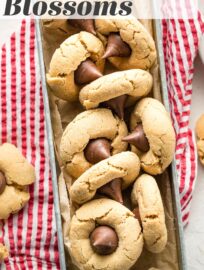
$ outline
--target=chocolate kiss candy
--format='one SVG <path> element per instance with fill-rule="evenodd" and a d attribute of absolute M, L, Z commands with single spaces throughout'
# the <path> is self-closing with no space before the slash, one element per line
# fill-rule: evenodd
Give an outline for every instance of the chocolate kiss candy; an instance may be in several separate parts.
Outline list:
<path fill-rule="evenodd" d="M 94 24 L 94 20 L 92 19 L 70 19 L 68 20 L 70 24 L 74 27 L 80 28 L 81 29 L 87 32 L 91 33 L 95 35 L 96 34 Z"/>
<path fill-rule="evenodd" d="M 93 249 L 97 254 L 102 255 L 107 255 L 111 254 L 117 249 L 118 245 L 118 237 L 116 233 L 111 227 L 107 226 L 99 226 L 91 233 L 90 238 L 91 245 Z"/>
<path fill-rule="evenodd" d="M 103 186 L 98 189 L 98 193 L 107 195 L 109 197 L 116 201 L 117 201 L 122 204 L 123 204 L 123 201 L 121 188 L 122 184 L 122 179 L 120 178 L 116 178 L 118 179 L 115 179 Z"/>
<path fill-rule="evenodd" d="M 150 148 L 149 143 L 147 139 L 143 129 L 142 124 L 138 124 L 140 125 L 137 125 L 134 131 L 129 135 L 123 138 L 122 141 L 124 141 L 134 145 L 135 146 L 141 151 L 143 152 L 147 152 Z"/>
<path fill-rule="evenodd" d="M 0 193 L 1 195 L 4 191 L 6 186 L 6 180 L 4 175 L 1 171 L 0 173 Z"/>
<path fill-rule="evenodd" d="M 86 147 L 84 151 L 85 157 L 89 163 L 90 162 L 91 164 L 95 164 L 111 156 L 110 150 L 111 148 L 110 142 L 106 139 L 102 138 L 99 139 L 91 140 Z"/>
<path fill-rule="evenodd" d="M 108 38 L 108 41 L 105 53 L 104 52 L 103 58 L 114 57 L 127 57 L 131 55 L 131 50 L 129 46 L 122 40 L 119 34 L 115 33 L 111 33 Z"/>
<path fill-rule="evenodd" d="M 124 95 L 117 97 L 109 100 L 103 103 L 105 107 L 107 107 L 111 109 L 117 114 L 120 119 L 123 119 L 124 117 L 124 109 L 127 98 L 127 95 Z"/>
<path fill-rule="evenodd" d="M 137 207 L 132 210 L 134 211 L 132 211 L 135 216 L 136 219 L 138 219 L 139 223 L 142 224 L 141 218 L 139 210 L 139 207 Z"/>
<path fill-rule="evenodd" d="M 111 148 L 110 142 L 106 139 L 101 138 L 103 139 L 97 139 L 90 141 L 84 151 L 85 158 L 92 164 L 95 164 L 111 156 L 110 150 Z M 123 203 L 122 193 L 121 190 L 122 180 L 120 179 L 114 179 L 114 180 L 99 188 L 98 191 L 99 193 L 104 194 L 121 203 Z"/>
<path fill-rule="evenodd" d="M 80 84 L 86 84 L 91 82 L 103 76 L 103 75 L 98 69 L 96 66 L 91 60 L 88 59 L 86 60 L 80 64 L 78 68 L 75 72 L 74 76 L 76 84 L 82 85 Z"/>

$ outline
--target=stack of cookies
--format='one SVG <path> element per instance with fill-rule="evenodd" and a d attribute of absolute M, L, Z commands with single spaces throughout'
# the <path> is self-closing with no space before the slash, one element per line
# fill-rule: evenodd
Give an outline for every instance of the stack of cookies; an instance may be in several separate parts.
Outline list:
<path fill-rule="evenodd" d="M 160 253 L 166 247 L 167 237 L 164 209 L 159 189 L 154 176 L 163 173 L 173 160 L 175 146 L 175 133 L 168 113 L 162 103 L 150 97 L 153 84 L 153 79 L 149 71 L 156 60 L 156 50 L 153 38 L 140 22 L 136 18 L 125 20 L 68 20 L 69 25 L 80 31 L 66 39 L 55 52 L 51 60 L 47 81 L 54 95 L 69 102 L 80 102 L 86 111 L 77 115 L 64 131 L 60 146 L 60 154 L 65 171 L 72 179 L 72 184 L 68 192 L 71 201 L 77 208 L 70 223 L 69 236 L 70 242 L 69 251 L 73 262 L 79 269 L 92 270 L 123 270 L 130 269 L 138 259 L 144 247 L 152 253 Z"/>

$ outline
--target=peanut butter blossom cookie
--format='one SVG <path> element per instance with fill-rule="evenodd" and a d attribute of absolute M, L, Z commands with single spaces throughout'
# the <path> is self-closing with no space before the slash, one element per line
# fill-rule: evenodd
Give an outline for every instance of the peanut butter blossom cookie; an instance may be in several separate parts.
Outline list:
<path fill-rule="evenodd" d="M 118 20 L 117 19 L 95 20 L 95 26 L 97 33 L 101 34 L 107 38 L 107 44 L 105 53 L 102 58 L 107 58 L 114 66 L 120 70 L 125 70 L 137 68 L 142 69 L 149 69 L 154 63 L 156 59 L 156 50 L 154 41 L 152 37 L 142 24 L 135 18 L 130 19 Z"/>
<path fill-rule="evenodd" d="M 29 164 L 16 147 L 7 143 L 0 146 L 0 219 L 7 219 L 10 214 L 16 213 L 21 210 L 28 201 L 30 197 L 28 190 L 28 186 L 34 182 L 35 178 L 35 172 L 33 166 Z"/>
<path fill-rule="evenodd" d="M 143 238 L 140 226 L 138 220 L 134 218 L 133 213 L 125 207 L 119 203 L 109 199 L 98 199 L 85 204 L 78 210 L 76 212 L 71 221 L 69 234 L 70 242 L 70 253 L 75 263 L 79 269 L 94 270 L 100 269 L 113 270 L 125 270 L 130 268 L 136 262 L 142 251 L 143 245 Z"/>
<path fill-rule="evenodd" d="M 159 189 L 155 180 L 152 176 L 146 174 L 142 174 L 137 180 L 134 185 L 132 192 L 132 197 L 131 195 L 133 205 L 138 207 L 133 211 L 139 219 L 143 228 L 143 234 L 146 248 L 153 253 L 159 253 L 165 248 L 167 241 L 167 231 L 165 223 L 165 217 L 163 205 Z"/>
<path fill-rule="evenodd" d="M 105 194 L 123 204 L 121 189 L 127 188 L 130 184 L 134 182 L 139 173 L 140 169 L 140 163 L 139 159 L 135 153 L 129 152 L 122 152 L 100 162 L 93 166 L 79 177 L 74 183 L 71 187 L 70 191 L 70 195 L 71 199 L 79 204 L 82 204 L 93 198 L 97 192 L 103 194 Z M 112 181 L 112 186 L 106 185 Z M 117 186 L 117 182 L 120 184 Z"/>
<path fill-rule="evenodd" d="M 146 71 L 138 69 L 134 69 L 132 70 L 117 72 L 104 76 L 98 79 L 81 89 L 79 98 L 81 103 L 86 109 L 90 109 L 98 107 L 100 105 L 110 107 L 120 118 L 124 118 L 124 107 L 130 105 L 134 104 L 134 102 L 142 97 L 144 97 L 149 93 L 152 88 L 153 79 L 151 75 Z"/>
<path fill-rule="evenodd" d="M 128 131 L 125 123 L 116 116 L 108 109 L 96 109 L 94 110 L 86 111 L 79 114 L 66 128 L 63 134 L 61 141 L 60 148 L 60 152 L 62 160 L 67 171 L 72 177 L 77 178 L 84 172 L 94 164 L 110 156 L 121 152 L 127 149 L 127 142 L 122 142 L 122 138 L 127 135 Z"/>
<path fill-rule="evenodd" d="M 64 41 L 60 46 L 55 52 L 52 58 L 50 63 L 50 67 L 49 71 L 47 75 L 47 81 L 54 95 L 62 99 L 69 101 L 76 101 L 78 98 L 79 91 L 82 86 L 102 76 L 105 61 L 101 58 L 104 52 L 104 48 L 102 42 L 95 36 L 87 32 L 80 32 L 80 33 L 73 35 Z"/>
<path fill-rule="evenodd" d="M 131 127 L 132 133 L 123 139 L 123 141 L 130 143 L 132 147 L 132 150 L 138 154 L 141 160 L 141 165 L 143 170 L 148 173 L 153 175 L 160 174 L 169 166 L 173 159 L 174 154 L 175 150 L 175 133 L 171 121 L 170 117 L 164 106 L 160 102 L 155 99 L 151 98 L 145 98 L 139 101 L 134 110 L 131 117 Z"/>

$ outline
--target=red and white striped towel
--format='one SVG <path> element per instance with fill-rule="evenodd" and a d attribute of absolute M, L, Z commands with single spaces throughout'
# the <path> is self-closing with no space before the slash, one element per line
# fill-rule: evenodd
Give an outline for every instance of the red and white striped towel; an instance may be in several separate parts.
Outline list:
<path fill-rule="evenodd" d="M 171 111 L 171 115 L 174 125 L 177 137 L 176 156 L 176 165 L 178 176 L 181 206 L 182 208 L 182 216 L 184 227 L 188 222 L 189 214 L 191 202 L 197 174 L 197 154 L 195 140 L 193 132 L 189 127 L 189 122 L 191 109 L 192 87 L 192 83 L 194 71 L 194 65 L 193 63 L 198 51 L 199 40 L 201 33 L 204 33 L 204 23 L 199 12 L 197 20 L 163 20 L 163 45 L 165 61 L 167 80 L 169 98 Z"/>
<path fill-rule="evenodd" d="M 19 213 L 3 223 L 0 239 L 10 249 L 10 257 L 1 265 L 0 269 L 54 269 L 60 269 L 58 252 L 52 189 L 48 147 L 46 137 L 43 99 L 40 81 L 40 73 L 37 54 L 34 22 L 29 20 L 22 21 L 21 29 L 13 34 L 10 39 L 0 50 L 0 121 L 1 125 L 0 134 L 1 142 L 10 142 L 16 145 L 36 168 L 37 181 L 34 186 L 30 188 L 31 199 L 27 206 Z M 204 30 L 204 24 L 199 16 L 198 21 L 188 20 L 176 20 L 163 21 L 163 39 L 167 79 L 172 118 L 174 122 L 177 135 L 176 161 L 180 188 L 184 225 L 188 221 L 189 208 L 196 175 L 196 151 L 192 132 L 189 128 L 189 120 L 192 89 L 193 65 L 193 60 L 197 52 L 199 36 Z"/>
<path fill-rule="evenodd" d="M 15 144 L 35 167 L 36 175 L 37 176 L 35 185 L 30 188 L 31 199 L 26 207 L 19 214 L 10 217 L 8 221 L 3 222 L 2 231 L 0 229 L 0 242 L 4 242 L 10 252 L 10 256 L 0 267 L 0 269 L 14 270 L 23 269 L 35 270 L 46 269 L 59 269 L 59 256 L 58 252 L 56 231 L 53 199 L 48 147 L 46 136 L 44 109 L 40 76 L 36 46 L 35 28 L 34 21 L 24 20 L 18 33 L 13 33 L 9 41 L 1 48 L 0 63 L 0 121 L 1 125 L 0 132 L 0 139 L 1 143 L 8 142 Z"/>

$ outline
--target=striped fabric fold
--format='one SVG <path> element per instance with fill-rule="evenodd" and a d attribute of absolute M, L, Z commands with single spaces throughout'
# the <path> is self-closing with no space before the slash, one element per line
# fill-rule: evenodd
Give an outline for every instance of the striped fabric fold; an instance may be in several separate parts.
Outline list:
<path fill-rule="evenodd" d="M 171 111 L 171 115 L 175 129 L 177 138 L 177 142 L 175 158 L 176 158 L 177 177 L 179 184 L 180 199 L 182 210 L 182 218 L 184 226 L 187 225 L 189 218 L 190 207 L 197 174 L 197 156 L 196 145 L 193 131 L 189 127 L 190 114 L 191 110 L 192 85 L 194 70 L 193 62 L 197 54 L 200 35 L 204 32 L 204 23 L 199 12 L 197 20 L 188 19 L 190 20 L 163 20 L 163 45 L 165 60 L 166 71 L 168 91 Z M 185 13 L 185 7 L 183 9 Z"/>
<path fill-rule="evenodd" d="M 28 204 L 24 209 L 1 224 L 0 241 L 6 245 L 10 251 L 10 257 L 1 265 L 0 269 L 16 270 L 21 269 L 60 269 L 55 220 L 50 166 L 49 161 L 49 152 L 46 135 L 44 109 L 36 42 L 34 21 L 27 19 L 22 21 L 20 31 L 13 33 L 9 41 L 1 48 L 0 57 L 0 121 L 1 125 L 0 138 L 0 143 L 9 142 L 15 144 L 35 167 L 37 179 L 35 184 L 30 188 L 31 198 Z M 163 20 L 162 24 L 163 34 L 163 43 L 168 89 L 171 111 L 171 115 L 177 135 L 176 160 L 176 165 L 180 190 L 184 226 L 188 221 L 190 205 L 196 178 L 197 162 L 195 143 L 193 133 L 189 128 L 189 121 L 192 91 L 193 67 L 193 61 L 197 52 L 200 33 L 204 31 L 204 24 L 199 13 L 198 20 Z"/>
<path fill-rule="evenodd" d="M 0 119 L 1 123 L 0 138 L 1 143 L 10 142 L 17 146 L 27 158 L 34 166 L 36 171 L 36 183 L 30 189 L 31 198 L 27 206 L 16 215 L 10 217 L 8 221 L 3 222 L 2 231 L 0 231 L 0 241 L 4 243 L 8 248 L 10 252 L 10 258 L 0 265 L 0 269 L 60 269 L 59 262 L 53 200 L 51 177 L 49 161 L 49 154 L 46 135 L 44 109 L 39 67 L 36 46 L 35 26 L 34 21 L 27 19 L 22 21 L 20 32 L 13 33 L 9 41 L 5 44 L 1 50 L 0 67 L 1 67 L 0 80 Z"/>

